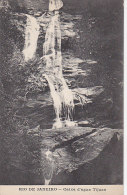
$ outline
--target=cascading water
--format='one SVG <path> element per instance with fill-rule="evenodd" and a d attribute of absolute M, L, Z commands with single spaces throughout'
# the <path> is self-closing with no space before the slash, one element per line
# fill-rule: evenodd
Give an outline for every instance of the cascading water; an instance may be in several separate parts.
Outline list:
<path fill-rule="evenodd" d="M 49 11 L 59 10 L 59 9 L 63 7 L 63 3 L 62 0 L 49 0 Z"/>
<path fill-rule="evenodd" d="M 37 22 L 36 18 L 32 16 L 26 14 L 27 18 L 27 23 L 25 34 L 25 44 L 23 52 L 25 59 L 25 61 L 27 61 L 33 58 L 35 53 L 36 53 L 37 45 L 38 37 L 40 32 L 39 31 L 40 27 L 38 23 Z"/>
<path fill-rule="evenodd" d="M 65 126 L 73 126 L 76 124 L 71 120 L 73 119 L 73 115 L 74 103 L 72 91 L 69 89 L 65 80 L 62 73 L 62 64 L 61 43 L 61 37 L 60 18 L 59 9 L 63 6 L 63 2 L 60 0 L 50 0 L 49 3 L 49 10 L 51 13 L 50 15 L 51 19 L 48 26 L 45 37 L 45 42 L 43 46 L 43 58 L 45 59 L 46 67 L 46 73 L 45 77 L 47 80 L 50 88 L 52 99 L 53 99 L 54 107 L 56 115 L 56 121 L 53 126 L 53 128 L 61 128 L 63 125 L 62 119 L 64 119 L 64 122 Z"/>
<path fill-rule="evenodd" d="M 45 150 L 43 147 L 41 150 L 41 159 L 42 159 L 41 163 L 42 171 L 44 179 L 44 184 L 46 185 L 50 185 L 53 175 L 55 168 L 54 160 L 53 155 L 53 153 L 48 149 Z"/>

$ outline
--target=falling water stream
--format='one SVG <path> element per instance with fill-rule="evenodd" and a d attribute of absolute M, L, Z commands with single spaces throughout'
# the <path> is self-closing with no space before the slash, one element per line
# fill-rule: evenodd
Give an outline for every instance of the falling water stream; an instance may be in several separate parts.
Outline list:
<path fill-rule="evenodd" d="M 39 31 L 40 27 L 38 23 L 37 22 L 36 18 L 30 15 L 26 14 L 27 18 L 27 21 L 25 35 L 25 46 L 23 52 L 25 60 L 26 61 L 27 61 L 33 58 L 36 52 L 37 46 L 38 37 L 40 32 Z"/>
<path fill-rule="evenodd" d="M 49 0 L 49 11 L 53 11 L 61 9 L 63 7 L 63 3 L 62 0 Z"/>
<path fill-rule="evenodd" d="M 55 122 L 53 125 L 53 129 L 57 128 L 61 128 L 64 126 L 73 126 L 76 124 L 72 121 L 73 117 L 74 103 L 72 91 L 69 89 L 67 84 L 63 76 L 62 71 L 62 64 L 61 43 L 61 35 L 60 18 L 59 9 L 63 6 L 63 2 L 60 0 L 49 0 L 49 5 L 50 21 L 46 31 L 45 40 L 43 47 L 43 58 L 46 64 L 46 74 L 44 75 L 49 85 L 50 91 L 53 101 L 54 108 L 56 116 Z M 46 168 L 45 167 L 44 170 L 45 185 L 49 185 L 52 179 L 53 173 L 54 172 L 53 159 L 51 158 L 52 154 L 52 152 L 48 150 L 45 152 Z"/>
<path fill-rule="evenodd" d="M 72 121 L 73 117 L 74 103 L 72 91 L 69 89 L 65 80 L 62 73 L 62 64 L 61 43 L 61 35 L 60 20 L 60 16 L 59 9 L 63 7 L 63 2 L 60 0 L 50 0 L 49 3 L 49 10 L 51 17 L 46 33 L 45 37 L 45 41 L 43 47 L 43 53 L 46 65 L 46 72 L 45 77 L 48 82 L 50 90 L 54 105 L 54 108 L 56 116 L 55 122 L 53 126 L 53 128 L 60 128 L 64 126 L 73 126 L 76 124 Z M 61 121 L 64 120 L 64 122 Z"/>
<path fill-rule="evenodd" d="M 55 167 L 54 164 L 53 157 L 52 153 L 49 149 L 44 152 L 44 150 L 43 148 L 41 152 L 42 162 L 42 167 L 43 171 L 44 183 L 45 185 L 49 185 L 51 182 L 53 176 L 54 168 Z"/>
<path fill-rule="evenodd" d="M 53 129 L 60 128 L 67 126 L 75 126 L 75 122 L 73 122 L 73 118 L 74 102 L 73 95 L 71 89 L 69 89 L 67 84 L 63 76 L 62 64 L 61 43 L 61 36 L 60 15 L 59 11 L 63 6 L 63 2 L 60 0 L 49 0 L 49 9 L 50 21 L 47 28 L 45 37 L 45 41 L 43 47 L 43 58 L 45 62 L 46 66 L 45 77 L 49 85 L 51 96 L 53 100 L 53 103 L 56 116 L 55 121 L 53 125 Z M 23 52 L 24 56 L 26 62 L 33 58 L 36 52 L 37 46 L 38 37 L 40 32 L 40 27 L 37 21 L 33 16 L 27 15 L 27 21 L 25 35 L 25 44 Z M 54 163 L 52 153 L 48 148 L 44 153 L 45 148 L 44 150 L 43 148 L 41 152 L 42 160 L 42 164 L 43 174 L 45 182 L 45 185 L 49 185 L 52 179 L 53 174 L 54 170 Z"/>

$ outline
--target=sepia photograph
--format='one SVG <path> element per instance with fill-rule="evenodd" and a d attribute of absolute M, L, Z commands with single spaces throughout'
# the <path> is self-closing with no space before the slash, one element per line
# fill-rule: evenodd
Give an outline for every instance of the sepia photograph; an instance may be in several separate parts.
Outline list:
<path fill-rule="evenodd" d="M 123 81 L 123 26 L 124 4 L 123 0 L 0 0 L 0 185 L 55 185 L 94 185 L 123 185 L 123 140 L 124 136 L 123 123 L 123 90 L 124 86 Z"/>

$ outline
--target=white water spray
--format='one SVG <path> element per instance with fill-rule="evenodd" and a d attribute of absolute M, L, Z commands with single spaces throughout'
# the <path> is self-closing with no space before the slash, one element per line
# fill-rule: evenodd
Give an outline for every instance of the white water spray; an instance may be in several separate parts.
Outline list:
<path fill-rule="evenodd" d="M 25 34 L 25 44 L 23 52 L 25 59 L 25 61 L 27 61 L 33 58 L 36 52 L 37 47 L 37 43 L 38 39 L 40 26 L 39 25 L 37 22 L 36 18 L 32 16 L 26 14 L 27 18 L 27 23 Z"/>
<path fill-rule="evenodd" d="M 49 11 L 54 11 L 51 16 L 51 19 L 48 26 L 45 37 L 45 42 L 43 46 L 43 58 L 45 59 L 46 67 L 46 73 L 45 77 L 47 80 L 50 88 L 51 94 L 53 100 L 56 117 L 56 120 L 53 126 L 53 128 L 60 128 L 63 126 L 62 119 L 62 117 L 65 121 L 65 126 L 73 126 L 76 124 L 71 120 L 73 119 L 73 115 L 74 103 L 72 91 L 69 89 L 65 80 L 62 73 L 62 64 L 61 43 L 61 37 L 60 18 L 59 9 L 63 6 L 63 2 L 60 0 L 50 0 L 49 3 Z"/>
<path fill-rule="evenodd" d="M 59 10 L 59 9 L 63 7 L 63 3 L 62 0 L 49 0 L 49 11 Z"/>
<path fill-rule="evenodd" d="M 46 166 L 44 170 L 45 185 L 49 185 L 52 179 L 54 168 L 54 162 L 52 156 L 52 152 L 49 150 L 48 149 L 45 153 L 46 160 L 45 158 L 46 162 L 45 160 Z"/>

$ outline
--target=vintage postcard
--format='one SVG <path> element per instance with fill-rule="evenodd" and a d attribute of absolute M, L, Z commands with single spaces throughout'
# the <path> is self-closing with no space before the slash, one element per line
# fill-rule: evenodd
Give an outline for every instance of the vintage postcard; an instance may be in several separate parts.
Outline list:
<path fill-rule="evenodd" d="M 123 139 L 124 135 L 123 130 L 123 21 L 124 5 L 123 0 L 0 0 L 0 111 L 0 195 L 17 194 L 57 194 L 61 193 L 66 194 L 84 194 L 94 195 L 99 194 L 111 195 L 109 194 L 123 195 Z"/>

